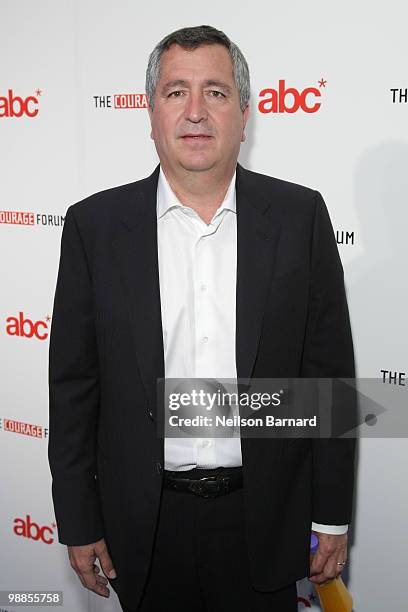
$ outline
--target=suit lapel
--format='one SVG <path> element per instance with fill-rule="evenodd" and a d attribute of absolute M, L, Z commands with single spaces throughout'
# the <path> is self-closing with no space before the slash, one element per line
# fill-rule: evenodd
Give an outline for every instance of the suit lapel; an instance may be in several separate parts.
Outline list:
<path fill-rule="evenodd" d="M 271 206 L 271 202 L 265 199 L 256 176 L 238 164 L 236 181 L 237 223 L 237 279 L 236 302 L 236 362 L 238 378 L 250 378 L 254 367 L 260 336 L 262 322 L 268 287 L 274 270 L 274 266 L 281 229 L 281 214 L 278 207 Z"/>
<path fill-rule="evenodd" d="M 132 331 L 139 370 L 153 414 L 155 414 L 157 401 L 157 378 L 164 378 L 164 361 L 157 242 L 156 194 L 160 167 L 159 164 L 150 176 L 136 184 L 136 190 L 121 220 L 122 226 L 121 234 L 111 243 L 129 307 Z M 272 275 L 281 226 L 278 207 L 270 206 L 270 202 L 266 201 L 255 175 L 246 170 L 238 163 L 236 181 L 237 225 L 237 275 L 236 298 L 236 357 L 238 378 L 250 378 L 254 367 L 268 287 Z"/>
<path fill-rule="evenodd" d="M 151 411 L 155 416 L 157 400 L 157 378 L 164 378 L 164 361 L 157 244 L 157 222 L 156 203 L 157 185 L 160 168 L 159 164 L 152 174 L 144 180 L 137 183 L 137 190 L 129 203 L 125 214 L 122 218 L 122 230 L 120 235 L 112 244 L 115 258 L 117 263 L 129 308 L 132 332 L 136 353 L 138 366 L 149 402 Z"/>

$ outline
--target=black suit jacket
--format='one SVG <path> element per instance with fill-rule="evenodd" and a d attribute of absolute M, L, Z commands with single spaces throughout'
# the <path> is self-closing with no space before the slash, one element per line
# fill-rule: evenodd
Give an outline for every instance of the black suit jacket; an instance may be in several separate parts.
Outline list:
<path fill-rule="evenodd" d="M 98 193 L 68 207 L 64 225 L 50 339 L 49 367 L 50 413 L 49 461 L 53 478 L 52 491 L 60 542 L 69 545 L 87 544 L 105 537 L 118 577 L 110 582 L 125 603 L 134 605 L 146 577 L 157 520 L 163 476 L 163 440 L 156 435 L 156 382 L 164 373 L 157 245 L 156 197 L 159 166 L 143 180 Z M 250 171 L 238 164 L 236 180 L 237 224 L 236 351 L 237 377 L 354 377 L 353 346 L 343 279 L 343 270 L 327 208 L 319 191 Z M 246 524 L 253 585 L 262 590 L 279 588 L 309 574 L 310 523 L 345 524 L 351 521 L 353 486 L 354 441 L 350 439 L 279 439 L 242 439 Z"/>

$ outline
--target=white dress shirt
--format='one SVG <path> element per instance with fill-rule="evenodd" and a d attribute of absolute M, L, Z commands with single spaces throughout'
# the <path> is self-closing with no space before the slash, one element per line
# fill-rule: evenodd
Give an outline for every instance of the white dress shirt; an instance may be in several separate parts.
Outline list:
<path fill-rule="evenodd" d="M 236 173 L 232 178 L 224 199 L 208 226 L 194 209 L 181 203 L 172 190 L 161 167 L 157 190 L 157 223 L 159 274 L 165 371 L 165 378 L 192 378 L 237 379 L 235 353 L 237 238 L 235 182 Z M 240 437 L 222 438 L 171 438 L 166 437 L 164 441 L 165 469 L 185 471 L 195 468 L 235 467 L 242 465 Z M 327 533 L 338 534 L 347 532 L 347 526 L 320 525 L 313 523 L 312 529 Z"/>

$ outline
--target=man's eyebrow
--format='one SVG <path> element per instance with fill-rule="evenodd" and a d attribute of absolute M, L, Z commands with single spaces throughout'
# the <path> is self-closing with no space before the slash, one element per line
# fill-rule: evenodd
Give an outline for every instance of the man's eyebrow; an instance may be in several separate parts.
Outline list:
<path fill-rule="evenodd" d="M 231 93 L 232 91 L 231 87 L 226 83 L 224 81 L 212 79 L 209 79 L 204 82 L 204 87 L 212 86 L 219 87 L 225 90 L 226 92 Z M 188 82 L 182 79 L 176 79 L 167 82 L 163 86 L 162 91 L 164 92 L 169 89 L 173 87 L 188 87 Z"/>
<path fill-rule="evenodd" d="M 181 79 L 177 79 L 175 80 L 171 80 L 164 84 L 162 90 L 165 91 L 173 87 L 180 86 L 186 86 L 188 85 L 187 81 Z"/>
<path fill-rule="evenodd" d="M 229 93 L 231 93 L 232 89 L 231 88 L 226 82 L 219 80 L 208 80 L 205 82 L 205 86 L 212 86 L 219 87 L 225 90 Z"/>

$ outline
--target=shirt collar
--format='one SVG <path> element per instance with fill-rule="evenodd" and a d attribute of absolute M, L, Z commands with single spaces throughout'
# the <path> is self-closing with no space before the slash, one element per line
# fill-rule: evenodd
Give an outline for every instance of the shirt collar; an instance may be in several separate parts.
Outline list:
<path fill-rule="evenodd" d="M 160 165 L 160 170 L 157 189 L 157 217 L 158 219 L 162 217 L 171 209 L 176 207 L 187 208 L 179 200 L 172 190 L 164 173 Z M 222 210 L 226 209 L 236 213 L 236 196 L 235 191 L 236 171 L 235 171 L 224 199 L 215 214 L 218 215 Z"/>

